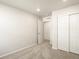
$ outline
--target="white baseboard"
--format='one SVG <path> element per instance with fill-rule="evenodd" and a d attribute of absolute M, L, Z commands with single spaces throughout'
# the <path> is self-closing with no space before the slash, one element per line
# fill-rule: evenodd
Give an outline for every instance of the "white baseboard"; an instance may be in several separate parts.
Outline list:
<path fill-rule="evenodd" d="M 27 47 L 22 48 L 11 52 L 1 55 L 0 58 L 13 54 L 17 52 L 19 52 L 25 49 L 35 46 L 37 44 L 33 44 L 31 45 L 30 45 Z"/>

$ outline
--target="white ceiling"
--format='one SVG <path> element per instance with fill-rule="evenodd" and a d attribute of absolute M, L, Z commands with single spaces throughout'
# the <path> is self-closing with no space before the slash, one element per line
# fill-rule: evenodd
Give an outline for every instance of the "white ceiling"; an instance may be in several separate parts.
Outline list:
<path fill-rule="evenodd" d="M 19 8 L 23 10 L 28 11 L 37 15 L 44 17 L 50 15 L 52 11 L 62 8 L 70 6 L 74 4 L 78 4 L 79 2 L 79 0 L 68 0 L 65 2 L 64 2 L 61 0 L 0 0 L 0 2 L 7 4 L 14 7 Z M 42 9 L 41 10 L 39 13 L 35 10 L 38 8 Z"/>

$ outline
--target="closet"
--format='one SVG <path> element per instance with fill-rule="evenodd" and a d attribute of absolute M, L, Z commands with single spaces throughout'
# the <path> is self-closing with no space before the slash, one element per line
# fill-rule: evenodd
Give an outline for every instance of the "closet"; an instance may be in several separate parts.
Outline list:
<path fill-rule="evenodd" d="M 59 15 L 58 18 L 58 49 L 70 52 L 79 54 L 79 14 L 72 14 L 70 15 Z"/>
<path fill-rule="evenodd" d="M 58 10 L 52 12 L 52 24 L 53 22 L 52 28 L 53 28 L 51 32 L 53 34 L 49 34 L 53 37 L 51 37 L 52 41 L 52 47 L 53 49 L 57 49 L 65 51 L 74 53 L 79 54 L 79 3 L 78 5 L 74 5 L 67 8 L 65 8 Z"/>

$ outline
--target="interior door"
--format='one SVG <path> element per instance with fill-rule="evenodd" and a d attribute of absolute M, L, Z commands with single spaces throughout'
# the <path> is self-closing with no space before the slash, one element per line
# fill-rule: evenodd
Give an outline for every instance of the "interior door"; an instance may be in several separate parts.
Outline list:
<path fill-rule="evenodd" d="M 70 18 L 70 52 L 77 53 L 79 54 L 79 14 L 73 14 L 75 15 L 71 15 Z"/>
<path fill-rule="evenodd" d="M 38 20 L 38 44 L 43 42 L 43 24 L 42 20 Z"/>
<path fill-rule="evenodd" d="M 45 22 L 44 25 L 44 39 L 46 40 L 50 40 L 50 22 Z"/>

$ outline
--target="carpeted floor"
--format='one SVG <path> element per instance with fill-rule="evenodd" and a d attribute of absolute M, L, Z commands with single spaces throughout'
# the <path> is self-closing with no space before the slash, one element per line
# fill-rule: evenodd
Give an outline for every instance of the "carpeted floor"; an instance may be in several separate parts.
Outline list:
<path fill-rule="evenodd" d="M 79 59 L 79 55 L 75 54 L 62 51 L 58 50 L 56 50 L 52 49 L 49 43 L 47 42 L 42 43 L 44 44 L 40 44 L 34 47 L 26 49 L 17 53 L 7 56 L 3 58 L 0 58 L 1 59 Z"/>

